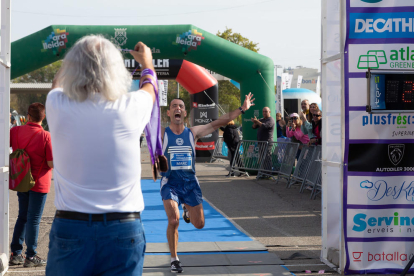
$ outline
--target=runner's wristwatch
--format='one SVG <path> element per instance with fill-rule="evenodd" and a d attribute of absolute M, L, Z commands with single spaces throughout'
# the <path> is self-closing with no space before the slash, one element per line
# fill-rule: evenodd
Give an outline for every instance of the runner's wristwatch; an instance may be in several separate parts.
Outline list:
<path fill-rule="evenodd" d="M 239 107 L 239 111 L 240 110 L 242 114 L 245 114 L 245 111 L 241 108 L 243 107 Z"/>

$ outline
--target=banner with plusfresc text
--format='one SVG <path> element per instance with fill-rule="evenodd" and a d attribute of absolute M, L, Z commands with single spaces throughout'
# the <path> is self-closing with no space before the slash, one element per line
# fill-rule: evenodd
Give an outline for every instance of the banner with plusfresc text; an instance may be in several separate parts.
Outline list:
<path fill-rule="evenodd" d="M 368 70 L 383 70 L 397 72 L 414 70 L 414 0 L 347 0 L 346 14 L 347 25 L 346 42 L 344 54 L 345 84 L 345 135 L 344 200 L 344 230 L 346 253 L 345 274 L 385 273 L 400 273 L 414 255 L 414 113 L 393 111 L 378 113 L 367 113 L 368 97 L 368 85 L 367 74 Z M 403 101 L 408 99 L 394 97 L 392 101 Z M 382 93 L 378 89 L 376 97 L 380 98 Z M 392 85 L 396 84 L 389 81 L 387 89 Z M 411 89 L 402 93 L 411 93 Z"/>

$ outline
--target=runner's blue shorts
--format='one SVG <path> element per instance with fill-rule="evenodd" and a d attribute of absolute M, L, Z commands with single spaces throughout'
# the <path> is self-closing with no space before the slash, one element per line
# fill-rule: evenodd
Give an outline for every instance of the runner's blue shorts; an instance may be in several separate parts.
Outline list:
<path fill-rule="evenodd" d="M 162 200 L 166 200 L 171 199 L 175 201 L 180 205 L 183 203 L 193 207 L 198 205 L 203 202 L 201 189 L 199 183 L 197 179 L 168 179 L 164 177 L 161 180 L 161 186 L 160 191 L 162 198 Z"/>

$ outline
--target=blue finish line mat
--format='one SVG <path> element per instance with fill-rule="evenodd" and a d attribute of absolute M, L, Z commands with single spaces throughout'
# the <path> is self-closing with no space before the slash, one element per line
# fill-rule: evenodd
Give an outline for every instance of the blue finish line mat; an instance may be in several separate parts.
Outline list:
<path fill-rule="evenodd" d="M 254 240 L 241 231 L 226 218 L 222 215 L 208 203 L 204 200 L 203 205 L 205 217 L 205 227 L 202 229 L 197 229 L 190 223 L 186 224 L 180 216 L 179 235 L 179 242 L 243 242 L 252 241 Z M 168 222 L 161 197 L 160 192 L 160 180 L 155 181 L 151 180 L 141 180 L 141 184 L 144 198 L 145 208 L 141 216 L 145 231 L 145 234 L 147 243 L 167 243 L 166 232 Z M 180 205 L 180 215 L 183 213 Z"/>

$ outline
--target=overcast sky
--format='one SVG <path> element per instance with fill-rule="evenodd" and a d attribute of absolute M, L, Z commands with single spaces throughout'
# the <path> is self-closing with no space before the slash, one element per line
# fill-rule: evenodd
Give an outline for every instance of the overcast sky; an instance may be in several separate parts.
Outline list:
<path fill-rule="evenodd" d="M 12 42 L 53 24 L 82 25 L 153 25 L 192 24 L 213 34 L 225 30 L 226 26 L 241 34 L 259 45 L 259 53 L 269 57 L 273 60 L 275 65 L 281 65 L 285 67 L 295 67 L 300 65 L 312 68 L 320 68 L 320 39 L 321 5 L 320 0 L 217 0 L 199 1 L 167 0 L 135 1 L 115 0 L 117 1 L 101 0 L 12 0 Z"/>

